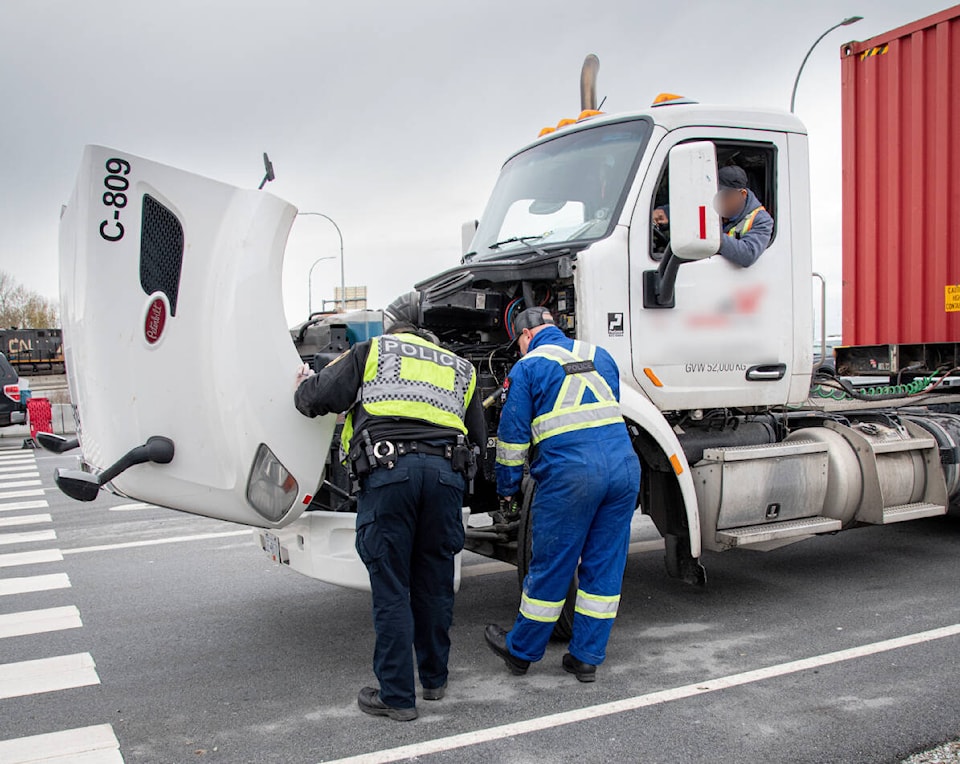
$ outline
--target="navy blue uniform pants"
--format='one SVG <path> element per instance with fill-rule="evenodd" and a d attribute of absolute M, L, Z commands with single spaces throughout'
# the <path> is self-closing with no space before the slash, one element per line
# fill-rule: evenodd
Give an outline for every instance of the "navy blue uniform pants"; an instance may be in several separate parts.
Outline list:
<path fill-rule="evenodd" d="M 437 455 L 407 454 L 399 458 L 394 469 L 377 468 L 364 479 L 359 499 L 356 546 L 370 576 L 376 641 L 373 667 L 380 684 L 380 697 L 385 704 L 399 708 L 413 708 L 416 701 L 412 647 L 415 651 L 421 686 L 436 689 L 446 683 L 454 600 L 454 555 L 464 547 L 462 515 L 465 487 L 465 477 L 453 471 L 449 461 Z"/>

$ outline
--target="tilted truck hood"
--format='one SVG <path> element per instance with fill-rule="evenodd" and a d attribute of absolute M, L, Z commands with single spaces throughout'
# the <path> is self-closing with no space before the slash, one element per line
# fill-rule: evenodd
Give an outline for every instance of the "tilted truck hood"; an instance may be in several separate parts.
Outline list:
<path fill-rule="evenodd" d="M 86 147 L 76 186 L 60 221 L 60 279 L 65 359 L 70 392 L 78 414 L 78 430 L 84 463 L 99 472 L 154 435 L 172 439 L 175 456 L 168 464 L 147 463 L 131 467 L 111 481 L 114 490 L 136 499 L 197 514 L 262 527 L 280 527 L 301 514 L 321 480 L 336 417 L 309 420 L 293 406 L 293 377 L 300 360 L 291 340 L 282 309 L 281 272 L 284 246 L 297 209 L 268 193 L 237 188 L 104 147 Z M 259 478 L 281 482 L 284 498 L 265 517 L 250 500 L 263 485 L 248 486 L 258 451 L 261 455 Z M 264 445 L 276 457 L 265 461 Z"/>

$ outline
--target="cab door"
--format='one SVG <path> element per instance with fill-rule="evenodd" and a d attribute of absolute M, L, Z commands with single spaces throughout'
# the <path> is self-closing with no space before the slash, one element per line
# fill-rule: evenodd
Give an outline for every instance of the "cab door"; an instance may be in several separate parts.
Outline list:
<path fill-rule="evenodd" d="M 131 498 L 197 514 L 262 527 L 281 527 L 298 517 L 319 485 L 335 422 L 334 416 L 309 420 L 293 407 L 293 375 L 300 361 L 287 329 L 281 300 L 281 269 L 285 243 L 297 209 L 266 192 L 239 189 L 106 147 L 86 147 L 75 189 L 60 218 L 60 280 L 65 362 L 84 464 L 89 471 L 100 472 L 152 437 L 169 438 L 175 447 L 170 463 L 138 463 L 114 477 L 108 487 Z"/>
<path fill-rule="evenodd" d="M 667 133 L 653 153 L 647 174 L 642 183 L 630 231 L 631 337 L 634 376 L 660 410 L 683 410 L 717 407 L 778 405 L 788 400 L 794 361 L 794 311 L 809 311 L 809 268 L 795 262 L 791 247 L 789 161 L 785 133 L 717 128 L 683 128 Z M 673 307 L 644 307 L 644 272 L 658 269 L 660 263 L 651 229 L 653 210 L 671 200 L 665 188 L 670 150 L 679 143 L 710 141 L 716 146 L 718 165 L 748 163 L 747 171 L 757 196 L 769 207 L 775 221 L 774 235 L 768 248 L 751 268 L 740 268 L 718 255 L 679 266 Z M 805 274 L 798 284 L 798 266 Z"/>

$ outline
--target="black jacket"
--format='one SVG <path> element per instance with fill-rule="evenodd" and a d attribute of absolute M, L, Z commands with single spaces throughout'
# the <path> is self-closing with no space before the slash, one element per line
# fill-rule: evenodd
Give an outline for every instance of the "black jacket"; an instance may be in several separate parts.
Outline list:
<path fill-rule="evenodd" d="M 319 373 L 306 379 L 295 392 L 294 401 L 298 411 L 310 417 L 348 411 L 355 402 L 363 380 L 363 375 L 372 339 L 355 345 L 348 351 L 322 369 Z M 408 441 L 420 441 L 453 440 L 459 432 L 447 428 L 434 425 L 422 420 L 398 417 L 381 417 L 365 416 L 362 422 L 357 420 L 355 430 L 366 429 L 374 441 L 385 439 Z M 468 440 L 480 449 L 480 460 L 484 459 L 487 436 L 487 432 L 479 393 L 475 390 L 466 410 L 465 420 Z"/>

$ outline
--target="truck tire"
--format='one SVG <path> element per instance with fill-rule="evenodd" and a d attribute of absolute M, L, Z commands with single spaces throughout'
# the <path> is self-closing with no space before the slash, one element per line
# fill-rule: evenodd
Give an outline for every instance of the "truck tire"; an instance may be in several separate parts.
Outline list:
<path fill-rule="evenodd" d="M 536 492 L 536 483 L 528 477 L 524 479 L 522 489 L 522 499 L 518 532 L 517 555 L 517 566 L 520 590 L 522 591 L 524 580 L 529 569 L 530 561 L 532 557 L 532 533 L 531 510 L 534 496 Z M 578 579 L 575 573 L 568 590 L 564 606 L 560 616 L 554 627 L 551 638 L 556 641 L 569 642 L 572 636 L 575 602 L 578 585 Z"/>

